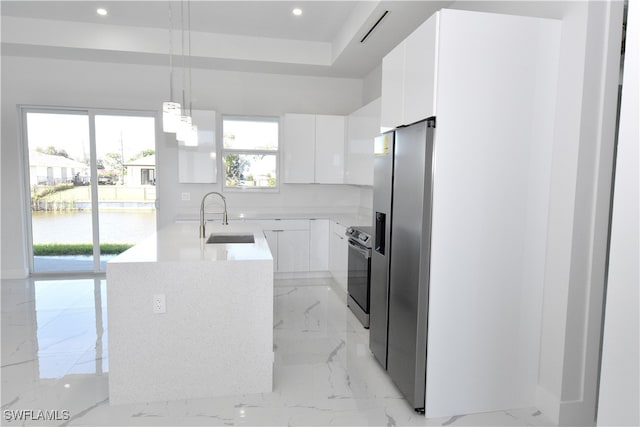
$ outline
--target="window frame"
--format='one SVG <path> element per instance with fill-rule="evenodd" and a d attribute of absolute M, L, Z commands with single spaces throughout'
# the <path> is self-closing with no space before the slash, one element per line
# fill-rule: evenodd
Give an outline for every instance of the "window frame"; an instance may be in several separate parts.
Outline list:
<path fill-rule="evenodd" d="M 98 174 L 96 152 L 97 139 L 96 134 L 96 117 L 100 116 L 137 117 L 152 118 L 154 122 L 154 151 L 158 152 L 162 131 L 161 116 L 155 110 L 143 110 L 94 107 L 78 107 L 52 106 L 32 104 L 18 104 L 18 122 L 20 145 L 21 188 L 22 198 L 21 207 L 25 221 L 22 227 L 26 238 L 26 251 L 25 255 L 29 273 L 33 277 L 64 275 L 104 274 L 106 270 L 101 269 L 100 230 L 99 225 Z M 92 253 L 93 261 L 92 269 L 85 270 L 51 271 L 40 271 L 35 269 L 33 250 L 33 237 L 31 201 L 30 192 L 30 164 L 28 130 L 28 117 L 30 113 L 45 114 L 78 115 L 87 117 L 89 129 L 89 139 L 90 149 L 88 182 L 91 194 L 91 218 L 92 228 L 91 232 L 93 249 Z M 156 231 L 159 227 L 160 211 L 156 206 L 155 211 Z M 157 192 L 161 188 L 156 185 Z M 156 162 L 156 177 L 158 166 Z"/>
<path fill-rule="evenodd" d="M 221 153 L 220 160 L 221 180 L 222 190 L 225 192 L 242 192 L 279 193 L 281 184 L 280 171 L 280 166 L 282 131 L 281 118 L 277 116 L 243 115 L 233 114 L 222 114 L 220 125 L 221 142 L 220 147 Z M 276 185 L 272 187 L 232 186 L 227 186 L 226 165 L 226 156 L 229 154 L 246 155 L 270 155 L 275 156 L 275 163 Z M 250 121 L 276 123 L 278 127 L 277 130 L 278 137 L 277 144 L 277 149 L 273 150 L 257 149 L 233 149 L 225 148 L 224 139 L 224 126 L 225 120 Z"/>

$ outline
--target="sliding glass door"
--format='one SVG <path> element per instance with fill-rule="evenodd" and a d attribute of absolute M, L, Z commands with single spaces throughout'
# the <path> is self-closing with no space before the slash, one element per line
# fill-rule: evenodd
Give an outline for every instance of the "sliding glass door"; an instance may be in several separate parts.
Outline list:
<path fill-rule="evenodd" d="M 23 108 L 23 136 L 25 140 L 25 178 L 29 192 L 29 246 L 32 255 L 30 265 L 31 273 L 74 272 L 105 272 L 107 261 L 156 229 L 155 199 L 155 177 L 157 172 L 155 158 L 155 119 L 153 114 L 89 110 L 71 110 L 48 108 Z"/>
<path fill-rule="evenodd" d="M 106 114 L 95 115 L 95 119 L 98 195 L 98 217 L 100 241 L 100 254 L 101 270 L 105 269 L 106 261 L 150 234 L 156 230 L 156 219 L 155 202 L 156 198 L 155 175 L 156 170 L 155 141 L 155 121 L 153 117 L 128 116 Z"/>
<path fill-rule="evenodd" d="M 90 153 L 91 153 L 89 116 L 87 112 L 71 111 L 48 111 L 25 112 L 27 142 L 31 221 L 32 272 L 71 271 L 94 271 L 93 252 L 93 196 L 90 185 L 91 179 Z"/>

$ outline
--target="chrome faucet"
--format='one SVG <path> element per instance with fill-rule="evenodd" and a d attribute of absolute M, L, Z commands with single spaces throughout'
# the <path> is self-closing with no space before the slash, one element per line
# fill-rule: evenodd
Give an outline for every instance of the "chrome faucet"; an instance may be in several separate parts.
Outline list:
<path fill-rule="evenodd" d="M 221 193 L 217 192 L 209 192 L 204 195 L 201 202 L 200 213 L 200 238 L 204 238 L 206 234 L 205 227 L 204 211 L 205 201 L 208 196 L 215 194 L 219 196 L 222 200 L 224 205 L 224 209 L 222 221 L 222 225 L 228 225 L 228 217 L 227 210 L 226 199 Z"/>

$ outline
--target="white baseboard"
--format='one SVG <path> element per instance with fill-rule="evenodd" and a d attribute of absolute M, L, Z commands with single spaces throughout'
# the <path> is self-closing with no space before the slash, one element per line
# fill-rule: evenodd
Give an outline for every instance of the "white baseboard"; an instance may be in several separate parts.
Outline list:
<path fill-rule="evenodd" d="M 274 273 L 274 279 L 284 280 L 297 279 L 324 279 L 331 278 L 331 275 L 328 271 L 326 272 L 319 271 L 321 272 L 280 272 Z"/>
<path fill-rule="evenodd" d="M 586 401 L 563 401 L 538 384 L 536 392 L 536 407 L 557 426 L 593 426 L 596 424 L 593 404 Z"/>
<path fill-rule="evenodd" d="M 538 385 L 536 389 L 536 407 L 548 418 L 555 424 L 553 425 L 558 425 L 560 417 L 560 399 L 550 392 L 544 388 Z"/>
<path fill-rule="evenodd" d="M 348 293 L 334 280 L 330 281 L 332 282 L 331 286 L 332 288 L 335 292 L 341 299 L 344 303 L 346 306 L 348 298 Z"/>
<path fill-rule="evenodd" d="M 561 402 L 559 418 L 559 425 L 566 426 L 579 426 L 584 427 L 596 425 L 595 414 L 595 408 L 593 402 L 589 402 L 584 400 L 578 401 L 569 401 Z"/>

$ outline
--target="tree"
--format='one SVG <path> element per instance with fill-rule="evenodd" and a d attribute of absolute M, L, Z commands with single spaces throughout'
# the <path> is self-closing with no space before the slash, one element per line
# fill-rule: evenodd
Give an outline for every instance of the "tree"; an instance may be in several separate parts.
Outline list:
<path fill-rule="evenodd" d="M 241 160 L 239 154 L 227 154 L 225 159 L 226 171 L 226 179 L 228 185 L 235 185 L 244 179 L 244 175 L 250 163 L 246 160 Z"/>
<path fill-rule="evenodd" d="M 139 152 L 130 158 L 129 161 L 133 161 L 141 158 L 150 156 L 155 155 L 155 150 L 153 149 L 146 149 Z"/>
<path fill-rule="evenodd" d="M 53 146 L 49 146 L 45 148 L 39 147 L 36 148 L 36 151 L 41 153 L 50 155 L 61 156 L 66 158 L 70 158 L 69 154 L 63 149 L 58 149 Z"/>
<path fill-rule="evenodd" d="M 113 171 L 119 176 L 124 177 L 126 171 L 122 157 L 120 153 L 110 152 L 112 153 L 106 153 L 103 159 L 101 159 L 103 165 L 104 165 L 105 169 Z"/>

